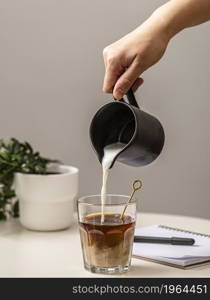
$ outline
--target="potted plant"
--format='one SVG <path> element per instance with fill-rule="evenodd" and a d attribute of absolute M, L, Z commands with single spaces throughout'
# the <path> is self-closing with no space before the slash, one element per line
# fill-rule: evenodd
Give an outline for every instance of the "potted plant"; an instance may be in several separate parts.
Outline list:
<path fill-rule="evenodd" d="M 20 221 L 23 226 L 29 229 L 42 231 L 59 230 L 64 229 L 70 226 L 73 218 L 73 205 L 74 199 L 77 195 L 78 191 L 78 169 L 74 167 L 62 165 L 58 161 L 42 157 L 39 152 L 35 152 L 30 144 L 26 142 L 22 143 L 13 138 L 8 141 L 0 139 L 0 220 L 5 220 L 9 217 L 18 217 L 20 213 Z"/>

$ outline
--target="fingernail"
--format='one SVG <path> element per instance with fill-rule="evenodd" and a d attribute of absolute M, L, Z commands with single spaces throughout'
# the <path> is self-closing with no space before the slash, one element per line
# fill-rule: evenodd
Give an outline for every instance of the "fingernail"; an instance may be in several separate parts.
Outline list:
<path fill-rule="evenodd" d="M 116 100 L 120 100 L 123 96 L 122 94 L 116 93 L 115 92 L 114 97 Z"/>
<path fill-rule="evenodd" d="M 123 90 L 120 88 L 116 89 L 116 91 L 114 93 L 115 98 L 118 100 L 122 98 L 124 94 Z"/>

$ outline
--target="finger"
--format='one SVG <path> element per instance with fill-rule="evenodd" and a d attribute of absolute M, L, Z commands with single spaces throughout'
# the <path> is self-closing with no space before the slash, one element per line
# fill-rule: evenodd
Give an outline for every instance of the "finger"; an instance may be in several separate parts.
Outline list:
<path fill-rule="evenodd" d="M 134 60 L 130 66 L 128 68 L 120 77 L 117 81 L 114 87 L 113 94 L 116 99 L 121 99 L 127 92 L 132 86 L 136 80 L 143 71 L 141 68 L 140 64 L 136 61 L 138 60 Z"/>
<path fill-rule="evenodd" d="M 117 74 L 114 70 L 110 70 L 110 69 L 111 68 L 107 67 L 104 78 L 103 87 L 103 92 L 108 93 L 112 93 L 113 89 L 114 86 L 118 78 Z"/>
<path fill-rule="evenodd" d="M 141 85 L 142 85 L 144 81 L 143 78 L 139 77 L 141 78 L 137 78 L 132 87 L 133 92 L 136 92 Z"/>
<path fill-rule="evenodd" d="M 123 69 L 118 67 L 114 65 L 108 65 L 108 63 L 106 69 L 105 74 L 103 86 L 103 91 L 107 93 L 112 93 L 113 91 L 113 89 L 119 77 L 120 77 L 124 70 Z"/>

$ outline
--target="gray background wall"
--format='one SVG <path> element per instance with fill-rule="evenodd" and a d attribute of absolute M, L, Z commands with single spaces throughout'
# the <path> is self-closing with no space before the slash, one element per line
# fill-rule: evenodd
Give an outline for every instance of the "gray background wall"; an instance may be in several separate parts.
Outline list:
<path fill-rule="evenodd" d="M 153 0 L 132 0 L 128 1 L 114 0 L 93 0 L 89 1 L 75 0 L 0 0 L 0 121 L 0 137 L 13 136 L 30 142 L 44 155 L 61 159 L 66 163 L 80 167 L 80 195 L 100 192 L 101 168 L 91 147 L 88 134 L 89 123 L 93 115 L 100 106 L 112 100 L 111 95 L 102 94 L 102 84 L 104 72 L 102 49 L 140 24 L 150 15 L 155 8 L 167 1 Z M 166 131 L 166 143 L 162 156 L 150 166 L 138 169 L 118 164 L 112 169 L 109 184 L 109 192 L 118 193 L 129 193 L 132 180 L 139 178 L 144 181 L 144 190 L 138 195 L 141 210 L 146 211 L 210 217 L 210 199 L 209 195 L 210 185 L 210 83 L 210 22 L 195 28 L 186 30 L 172 40 L 164 57 L 160 62 L 144 74 L 145 83 L 137 94 L 141 106 L 161 119 Z"/>

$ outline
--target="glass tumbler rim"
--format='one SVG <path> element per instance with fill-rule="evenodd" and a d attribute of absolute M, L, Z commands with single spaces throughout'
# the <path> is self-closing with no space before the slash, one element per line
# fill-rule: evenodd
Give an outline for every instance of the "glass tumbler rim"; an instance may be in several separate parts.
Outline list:
<path fill-rule="evenodd" d="M 90 206 L 101 206 L 101 202 L 99 203 L 92 203 L 86 202 L 83 200 L 90 198 L 101 198 L 101 195 L 99 194 L 95 194 L 93 195 L 89 195 L 80 197 L 77 201 L 77 204 L 85 205 Z M 121 206 L 126 204 L 130 197 L 131 196 L 119 194 L 106 194 L 106 197 L 121 197 L 125 199 L 127 199 L 127 201 L 116 203 L 105 203 L 104 206 Z M 135 204 L 136 204 L 136 199 L 135 196 L 129 204 L 128 202 L 128 206 Z"/>

